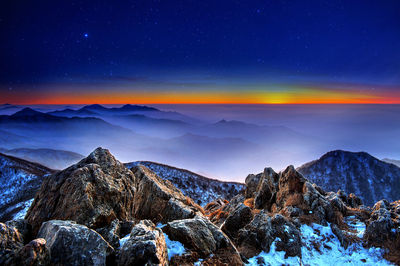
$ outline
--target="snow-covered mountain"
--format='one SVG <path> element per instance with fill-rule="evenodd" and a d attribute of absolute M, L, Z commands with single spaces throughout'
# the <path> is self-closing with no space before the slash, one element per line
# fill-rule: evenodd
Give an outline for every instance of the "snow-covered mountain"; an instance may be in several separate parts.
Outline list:
<path fill-rule="evenodd" d="M 5 221 L 13 218 L 18 217 L 18 213 L 29 207 L 32 200 L 35 194 L 40 187 L 44 177 L 55 171 L 39 164 L 33 163 L 14 157 L 6 155 L 0 153 L 0 221 Z"/>
<path fill-rule="evenodd" d="M 53 169 L 62 169 L 66 167 L 75 163 L 84 158 L 81 154 L 63 150 L 45 149 L 40 148 L 40 149 L 21 148 L 8 150 L 0 148 L 0 152 L 4 154 L 17 157 L 31 162 L 35 162 L 50 168 Z"/>
<path fill-rule="evenodd" d="M 139 164 L 146 166 L 160 177 L 171 182 L 187 196 L 189 196 L 202 206 L 218 198 L 226 199 L 229 200 L 245 188 L 244 184 L 233 182 L 225 182 L 208 178 L 184 169 L 181 169 L 166 165 L 147 161 L 139 161 L 125 164 L 129 169 Z"/>
<path fill-rule="evenodd" d="M 331 191 L 336 191 L 341 189 L 348 193 L 354 193 L 362 198 L 366 205 L 371 205 L 378 200 L 385 199 L 389 201 L 397 200 L 400 194 L 400 168 L 393 164 L 382 161 L 364 152 L 352 152 L 337 150 L 327 153 L 317 160 L 305 164 L 296 169 L 307 178 L 319 185 L 326 190 Z"/>

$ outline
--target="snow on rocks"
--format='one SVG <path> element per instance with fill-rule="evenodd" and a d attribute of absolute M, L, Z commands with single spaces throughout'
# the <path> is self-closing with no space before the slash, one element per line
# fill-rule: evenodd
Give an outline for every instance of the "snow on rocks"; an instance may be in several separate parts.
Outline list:
<path fill-rule="evenodd" d="M 244 184 L 232 182 L 225 182 L 208 178 L 194 173 L 184 169 L 181 169 L 170 166 L 152 162 L 144 161 L 140 161 L 136 162 L 128 163 L 126 165 L 129 169 L 140 164 L 147 167 L 163 179 L 172 182 L 177 188 L 181 190 L 183 194 L 190 197 L 203 207 L 208 203 L 218 198 L 221 198 L 229 200 L 240 192 L 245 186 Z"/>
<path fill-rule="evenodd" d="M 247 265 L 259 265 L 265 263 L 271 265 L 279 265 L 283 264 L 296 265 L 309 265 L 313 266 L 324 265 L 393 265 L 383 258 L 383 250 L 379 248 L 365 248 L 359 243 L 350 244 L 347 249 L 344 249 L 337 238 L 333 233 L 329 225 L 325 226 L 317 224 L 313 224 L 309 226 L 304 224 L 300 227 L 301 235 L 301 240 L 303 244 L 301 249 L 302 257 L 285 257 L 285 251 L 277 251 L 276 244 L 281 240 L 277 238 L 271 245 L 269 253 L 263 251 L 258 255 L 249 259 Z"/>

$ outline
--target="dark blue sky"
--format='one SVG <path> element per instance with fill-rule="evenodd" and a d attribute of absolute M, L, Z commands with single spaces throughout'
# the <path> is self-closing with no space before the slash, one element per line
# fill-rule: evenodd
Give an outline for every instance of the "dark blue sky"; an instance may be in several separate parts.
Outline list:
<path fill-rule="evenodd" d="M 325 1 L 152 1 L 30 1 L 2 1 L 0 11 L 0 31 L 2 38 L 0 44 L 0 81 L 2 90 L 12 87 L 18 88 L 18 84 L 29 84 L 36 88 L 46 83 L 91 82 L 109 82 L 115 79 L 130 82 L 145 79 L 161 79 L 166 76 L 173 76 L 175 80 L 186 75 L 200 75 L 202 79 L 208 75 L 228 78 L 281 80 L 294 76 L 303 82 L 333 82 L 389 85 L 397 87 L 400 83 L 400 1 L 341 1 L 337 0 Z"/>

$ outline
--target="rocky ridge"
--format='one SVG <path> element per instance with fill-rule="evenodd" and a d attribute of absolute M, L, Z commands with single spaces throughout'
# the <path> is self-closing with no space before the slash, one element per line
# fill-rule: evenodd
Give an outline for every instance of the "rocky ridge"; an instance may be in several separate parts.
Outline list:
<path fill-rule="evenodd" d="M 181 192 L 170 182 L 161 178 L 142 164 L 129 170 L 106 150 L 98 148 L 79 163 L 46 178 L 24 220 L 12 221 L 0 225 L 0 264 L 11 265 L 155 265 L 200 265 L 287 264 L 319 264 L 315 260 L 324 258 L 326 252 L 336 252 L 337 257 L 328 257 L 329 261 L 345 258 L 354 264 L 389 264 L 388 260 L 399 265 L 400 235 L 400 203 L 383 200 L 375 204 L 373 208 L 365 207 L 357 196 L 343 192 L 327 192 L 305 178 L 291 166 L 278 174 L 268 167 L 261 174 L 249 175 L 246 179 L 246 189 L 230 200 L 218 199 L 206 205 L 204 210 Z M 361 253 L 363 257 L 351 257 L 352 252 Z M 271 255 L 281 256 L 279 261 Z"/>

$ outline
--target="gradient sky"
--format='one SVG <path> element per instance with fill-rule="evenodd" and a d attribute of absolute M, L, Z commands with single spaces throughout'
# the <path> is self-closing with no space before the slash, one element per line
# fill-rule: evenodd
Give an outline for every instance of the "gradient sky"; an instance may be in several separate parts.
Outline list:
<path fill-rule="evenodd" d="M 369 1 L 336 0 L 284 1 L 251 1 L 219 0 L 153 1 L 149 0 L 123 1 L 40 1 L 22 0 L 18 1 L 2 1 L 0 5 L 0 103 L 37 104 L 138 103 L 400 103 L 400 0 Z"/>

